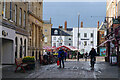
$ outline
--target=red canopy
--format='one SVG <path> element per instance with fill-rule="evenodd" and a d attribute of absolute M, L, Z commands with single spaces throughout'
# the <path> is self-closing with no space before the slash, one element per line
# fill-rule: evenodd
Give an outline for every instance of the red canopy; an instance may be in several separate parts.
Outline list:
<path fill-rule="evenodd" d="M 69 50 L 72 50 L 68 47 L 63 45 L 63 46 L 56 47 L 58 48 L 56 49 L 64 48 L 65 50 L 65 48 Z"/>

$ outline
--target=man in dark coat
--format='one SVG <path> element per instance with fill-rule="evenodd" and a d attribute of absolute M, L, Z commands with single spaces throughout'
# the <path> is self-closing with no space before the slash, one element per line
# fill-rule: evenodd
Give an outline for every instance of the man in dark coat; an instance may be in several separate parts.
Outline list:
<path fill-rule="evenodd" d="M 62 60 L 63 67 L 64 69 L 64 61 L 65 53 L 61 48 L 58 52 L 58 56 L 60 64 L 59 68 L 60 67 L 61 69 L 61 62 Z"/>
<path fill-rule="evenodd" d="M 78 62 L 80 57 L 80 52 L 79 51 L 77 52 L 78 56 Z"/>
<path fill-rule="evenodd" d="M 92 67 L 92 62 L 96 63 L 95 62 L 96 60 L 95 56 L 97 56 L 97 54 L 94 48 L 92 48 L 89 54 L 91 61 L 90 59 L 91 67 L 95 68 L 94 67 L 93 65 Z M 95 61 L 92 61 L 93 60 Z"/>

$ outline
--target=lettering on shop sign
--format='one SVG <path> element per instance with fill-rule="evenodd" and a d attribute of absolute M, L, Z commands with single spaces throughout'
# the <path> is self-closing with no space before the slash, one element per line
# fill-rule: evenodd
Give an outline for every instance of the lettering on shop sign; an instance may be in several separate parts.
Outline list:
<path fill-rule="evenodd" d="M 2 34 L 4 37 L 8 35 L 8 33 L 4 30 L 2 30 Z"/>

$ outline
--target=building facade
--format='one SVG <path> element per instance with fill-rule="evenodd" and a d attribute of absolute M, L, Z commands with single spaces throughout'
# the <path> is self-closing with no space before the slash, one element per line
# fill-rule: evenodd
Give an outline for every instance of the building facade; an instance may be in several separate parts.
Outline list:
<path fill-rule="evenodd" d="M 57 47 L 65 45 L 66 46 L 73 46 L 72 41 L 73 41 L 72 36 L 73 35 L 69 33 L 65 30 L 64 32 L 64 29 L 60 28 L 52 28 L 51 34 L 52 36 L 52 48 L 53 46 Z"/>
<path fill-rule="evenodd" d="M 104 36 L 105 32 L 105 28 L 106 29 L 103 22 L 102 22 L 99 28 L 99 24 L 97 28 L 98 30 L 98 35 L 97 33 L 98 37 L 97 35 L 98 39 L 97 41 L 98 43 L 98 47 L 97 45 L 98 49 L 97 50 L 100 56 L 106 56 L 106 52 L 105 41 L 105 34 Z"/>
<path fill-rule="evenodd" d="M 15 62 L 15 58 L 24 58 L 22 57 L 27 56 L 27 52 L 28 46 L 27 48 L 28 43 L 27 45 L 28 39 L 28 13 L 27 15 L 28 7 L 28 3 L 24 2 L 26 3 L 12 2 L 3 2 L 0 4 L 2 7 L 1 6 L 2 13 L 2 17 L 1 21 L 2 20 L 1 24 L 2 24 L 0 27 L 1 27 L 0 32 L 0 37 L 2 41 L 2 64 L 14 64 Z"/>
<path fill-rule="evenodd" d="M 51 35 L 51 27 L 52 29 L 51 19 L 48 21 L 44 21 L 43 27 L 43 31 L 44 37 L 43 47 L 47 47 L 47 46 L 51 47 L 52 46 Z"/>
<path fill-rule="evenodd" d="M 82 53 L 88 52 L 89 54 L 89 51 L 92 49 L 90 48 L 95 48 L 97 51 L 96 47 L 97 49 L 97 28 L 91 28 L 93 27 L 89 28 L 79 28 L 79 49 L 81 52 Z M 76 27 L 74 27 L 73 30 L 73 46 L 78 47 L 78 35 L 77 37 L 78 32 L 78 28 Z"/>
<path fill-rule="evenodd" d="M 112 1 L 107 0 L 106 13 L 106 21 L 107 23 L 106 28 L 107 26 L 106 30 L 106 34 L 105 38 L 107 42 L 106 44 L 107 58 L 106 60 L 110 62 L 111 62 L 110 57 L 113 55 L 117 55 L 117 62 L 120 63 L 120 56 L 119 41 L 120 37 L 118 36 L 120 23 L 120 0 L 110 0 Z"/>
<path fill-rule="evenodd" d="M 39 60 L 43 58 L 41 56 L 43 52 L 43 19 L 42 21 L 43 15 L 43 2 L 30 2 L 29 5 L 28 10 L 29 8 L 28 12 L 29 18 L 29 42 L 28 47 L 29 45 L 28 50 L 29 56 L 35 56 L 36 60 Z"/>

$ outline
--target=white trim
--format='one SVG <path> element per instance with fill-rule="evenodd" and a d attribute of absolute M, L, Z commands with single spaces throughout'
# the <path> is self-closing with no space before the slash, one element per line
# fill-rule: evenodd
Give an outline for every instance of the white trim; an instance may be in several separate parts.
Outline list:
<path fill-rule="evenodd" d="M 9 21 L 13 23 L 15 21 L 10 20 Z"/>
<path fill-rule="evenodd" d="M 7 18 L 3 17 L 3 19 L 8 20 Z"/>

